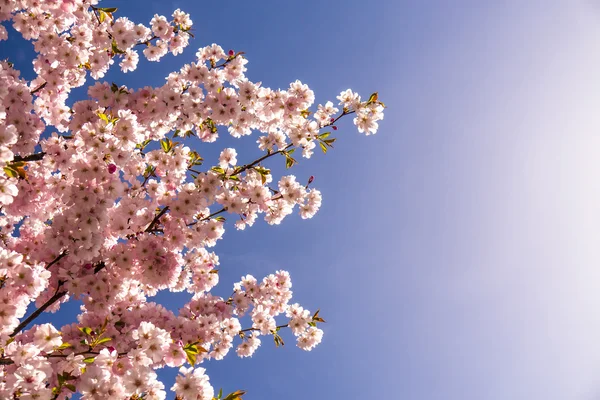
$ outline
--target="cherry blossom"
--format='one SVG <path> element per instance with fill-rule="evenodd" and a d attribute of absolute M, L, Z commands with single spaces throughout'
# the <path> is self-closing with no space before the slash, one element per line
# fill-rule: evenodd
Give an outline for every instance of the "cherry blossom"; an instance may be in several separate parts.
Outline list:
<path fill-rule="evenodd" d="M 212 44 L 198 49 L 195 60 L 168 75 L 162 86 L 134 88 L 101 80 L 116 63 L 125 74 L 137 70 L 141 54 L 149 61 L 159 61 L 168 54 L 179 55 L 193 40 L 193 23 L 188 14 L 176 9 L 171 16 L 155 15 L 147 26 L 130 20 L 113 7 L 100 7 L 97 0 L 0 0 L 0 40 L 6 40 L 9 23 L 24 39 L 32 42 L 36 55 L 32 62 L 36 77 L 27 82 L 8 60 L 0 62 L 0 264 L 0 398 L 63 399 L 77 391 L 84 399 L 165 399 L 171 389 L 179 399 L 212 399 L 216 393 L 201 362 L 209 359 L 222 360 L 234 348 L 238 357 L 251 357 L 269 336 L 278 347 L 291 335 L 300 349 L 311 350 L 322 341 L 321 317 L 292 302 L 292 284 L 289 272 L 277 271 L 260 279 L 245 274 L 234 286 L 230 297 L 215 296 L 210 292 L 219 282 L 219 257 L 211 250 L 230 227 L 249 229 L 260 219 L 277 225 L 295 211 L 304 219 L 313 217 L 322 205 L 321 192 L 310 186 L 315 178 L 276 174 L 275 162 L 292 169 L 300 157 L 311 158 L 318 149 L 327 154 L 337 138 L 331 136 L 341 118 L 351 115 L 359 132 L 369 136 L 377 131 L 385 108 L 375 92 L 366 101 L 350 89 L 339 94 L 337 103 L 315 104 L 315 92 L 298 80 L 285 89 L 272 89 L 246 78 L 247 55 Z M 236 138 L 253 135 L 262 155 L 253 160 L 234 148 L 224 148 L 216 165 L 207 165 L 197 150 L 199 142 L 214 142 L 224 133 Z M 39 314 L 57 312 L 63 304 L 75 298 L 83 303 L 76 322 L 60 327 L 50 323 L 35 324 Z M 189 301 L 176 313 L 148 299 L 162 290 L 190 293 Z M 155 370 L 165 367 L 180 368 L 175 385 L 166 389 Z M 85 100 L 68 103 L 72 90 L 90 82 Z M 243 391 L 231 393 L 241 399 Z"/>

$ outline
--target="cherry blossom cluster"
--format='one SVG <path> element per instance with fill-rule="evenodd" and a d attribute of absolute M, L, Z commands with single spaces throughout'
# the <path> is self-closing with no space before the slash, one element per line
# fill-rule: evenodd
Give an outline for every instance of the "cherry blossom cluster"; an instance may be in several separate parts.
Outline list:
<path fill-rule="evenodd" d="M 64 399 L 76 391 L 86 399 L 165 399 L 167 390 L 157 378 L 156 369 L 167 367 L 179 368 L 180 374 L 172 389 L 180 399 L 212 399 L 216 395 L 203 368 L 196 366 L 208 359 L 222 360 L 232 348 L 239 357 L 251 357 L 268 335 L 277 346 L 284 345 L 283 330 L 289 330 L 302 350 L 311 350 L 322 341 L 319 311 L 312 313 L 292 301 L 290 274 L 281 270 L 260 280 L 246 274 L 235 286 L 229 299 L 210 294 L 219 281 L 219 257 L 209 250 L 224 236 L 228 218 L 238 230 L 252 227 L 260 217 L 270 224 L 279 224 L 296 209 L 303 219 L 314 217 L 321 205 L 321 193 L 311 186 L 314 177 L 304 180 L 292 175 L 276 175 L 271 163 L 278 159 L 287 169 L 296 165 L 298 153 L 309 159 L 319 147 L 325 154 L 337 139 L 332 136 L 340 119 L 351 114 L 359 133 L 375 134 L 385 106 L 375 93 L 365 100 L 349 89 L 338 95 L 338 103 L 316 104 L 313 90 L 298 80 L 285 89 L 272 89 L 247 80 L 245 53 L 225 50 L 215 44 L 198 49 L 195 61 L 168 75 L 163 86 L 134 88 L 98 80 L 87 88 L 89 99 L 66 105 L 72 89 L 84 85 L 88 76 L 100 80 L 117 60 L 123 73 L 137 69 L 140 48 L 148 61 L 158 61 L 168 53 L 179 55 L 192 39 L 192 20 L 178 9 L 169 17 L 155 15 L 147 27 L 120 16 L 116 8 L 98 6 L 97 0 L 0 0 L 0 22 L 10 23 L 25 39 L 32 42 L 37 55 L 32 64 L 37 77 L 28 83 L 9 61 L 0 61 L 0 245 L 0 398 L 39 399 Z M 255 133 L 262 157 L 248 161 L 234 148 L 224 148 L 214 165 L 206 167 L 197 142 L 213 142 L 224 132 L 237 138 Z M 81 300 L 82 306 L 76 322 L 61 327 L 34 323 L 39 314 L 56 311 L 70 299 Z M 176 313 L 148 299 L 162 290 L 190 293 L 190 301 Z M 0 41 L 7 38 L 6 28 L 0 23 Z M 242 396 L 236 392 L 227 397 L 233 400 Z"/>

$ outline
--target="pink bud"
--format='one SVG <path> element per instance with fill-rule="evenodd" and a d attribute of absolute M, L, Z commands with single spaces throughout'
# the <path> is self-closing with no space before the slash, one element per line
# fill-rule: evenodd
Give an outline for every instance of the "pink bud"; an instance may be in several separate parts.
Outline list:
<path fill-rule="evenodd" d="M 111 353 L 115 351 L 117 350 L 112 346 L 111 346 L 107 347 L 107 348 L 110 354 Z"/>
<path fill-rule="evenodd" d="M 234 56 L 235 53 L 234 50 L 229 50 L 228 55 L 230 56 Z"/>
<path fill-rule="evenodd" d="M 308 182 L 308 184 L 311 184 L 313 182 L 314 178 L 314 176 L 310 176 Z"/>
<path fill-rule="evenodd" d="M 111 174 L 115 173 L 116 169 L 117 171 L 117 166 L 114 164 L 109 164 L 108 167 L 108 172 Z"/>
<path fill-rule="evenodd" d="M 91 263 L 87 263 L 83 265 L 84 269 L 90 269 L 92 268 L 92 264 Z"/>
<path fill-rule="evenodd" d="M 330 121 L 332 124 L 335 120 L 335 118 L 331 117 L 330 120 Z"/>
<path fill-rule="evenodd" d="M 332 126 L 333 130 L 337 130 L 338 129 L 337 126 Z"/>

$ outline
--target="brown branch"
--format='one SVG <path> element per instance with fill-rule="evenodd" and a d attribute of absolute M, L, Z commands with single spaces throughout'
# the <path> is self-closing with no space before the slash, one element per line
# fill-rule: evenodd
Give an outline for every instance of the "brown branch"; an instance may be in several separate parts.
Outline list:
<path fill-rule="evenodd" d="M 204 218 L 198 220 L 189 224 L 187 224 L 188 227 L 197 224 L 198 222 L 202 222 L 208 220 L 213 217 L 226 211 L 226 210 L 227 209 L 223 208 L 218 211 L 215 212 Z"/>
<path fill-rule="evenodd" d="M 32 321 L 36 318 L 42 313 L 49 307 L 68 293 L 66 290 L 60 291 L 61 286 L 64 285 L 65 281 L 59 281 L 56 290 L 55 294 L 48 300 L 39 308 L 35 310 L 32 314 L 19 324 L 9 336 L 14 337 L 28 325 Z M 94 274 L 98 272 L 106 267 L 106 264 L 102 261 L 97 264 L 94 270 Z M 66 251 L 62 253 L 66 255 Z M 59 256 L 60 258 L 64 257 Z"/>
<path fill-rule="evenodd" d="M 260 331 L 260 329 L 258 328 L 247 328 L 239 331 L 239 333 L 241 333 L 251 331 Z M 286 324 L 282 325 L 276 326 L 276 329 L 288 327 L 288 324 Z"/>
<path fill-rule="evenodd" d="M 33 95 L 34 94 L 38 92 L 47 86 L 47 82 L 45 82 L 38 87 L 29 93 Z"/>
<path fill-rule="evenodd" d="M 104 261 L 101 261 L 95 266 L 94 270 L 94 274 L 98 273 L 100 271 L 106 267 L 106 265 Z"/>
<path fill-rule="evenodd" d="M 101 354 L 99 352 L 87 351 L 83 351 L 81 352 L 65 354 L 46 354 L 45 357 L 50 358 L 65 358 L 73 354 L 76 356 L 79 355 L 86 355 L 90 354 L 93 355 L 97 355 Z M 9 358 L 0 358 L 0 365 L 8 365 L 15 364 L 13 360 Z M 121 353 L 117 353 L 117 357 L 122 357 L 127 355 L 129 353 L 123 352 L 119 352 Z"/>
<path fill-rule="evenodd" d="M 242 171 L 243 172 L 265 160 L 277 154 L 280 154 L 284 152 L 293 146 L 293 144 L 289 144 L 284 148 L 275 152 L 269 153 L 262 157 L 249 164 L 247 164 L 241 167 L 232 173 L 231 176 L 239 175 Z"/>
<path fill-rule="evenodd" d="M 63 281 L 59 281 L 59 284 L 54 295 L 48 300 L 39 308 L 32 313 L 32 314 L 19 324 L 9 336 L 12 337 L 16 336 L 19 332 L 25 328 L 28 324 L 36 318 L 42 313 L 49 307 L 57 301 L 67 294 L 67 291 L 59 291 L 60 287 L 65 283 Z"/>
<path fill-rule="evenodd" d="M 62 252 L 53 260 L 46 266 L 46 269 L 48 269 L 53 265 L 60 261 L 63 258 L 68 255 L 68 252 L 66 250 Z"/>
<path fill-rule="evenodd" d="M 142 42 L 136 43 L 135 46 L 142 45 L 149 45 L 152 40 L 160 38 L 156 35 L 147 40 Z"/>
<path fill-rule="evenodd" d="M 25 161 L 23 162 L 35 161 L 39 161 L 43 159 L 43 157 L 47 154 L 44 152 L 39 152 L 41 153 L 36 153 L 25 156 L 21 156 L 17 155 L 13 158 L 13 162 L 18 162 Z"/>
<path fill-rule="evenodd" d="M 158 223 L 159 219 L 169 210 L 169 206 L 166 206 L 156 215 L 152 221 L 144 231 L 145 232 L 149 232 L 153 229 L 155 224 Z"/>

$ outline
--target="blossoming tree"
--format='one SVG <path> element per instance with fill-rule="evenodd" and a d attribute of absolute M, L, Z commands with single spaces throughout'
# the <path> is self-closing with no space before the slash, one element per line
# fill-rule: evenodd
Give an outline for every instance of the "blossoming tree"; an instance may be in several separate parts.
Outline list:
<path fill-rule="evenodd" d="M 360 133 L 375 134 L 384 106 L 373 93 L 366 101 L 350 90 L 340 93 L 338 106 L 329 101 L 313 110 L 314 93 L 298 80 L 284 90 L 269 89 L 244 77 L 246 60 L 242 52 L 225 51 L 215 44 L 197 50 L 197 60 L 170 74 L 162 87 L 131 88 L 100 81 L 115 62 L 123 72 L 135 71 L 141 52 L 149 61 L 158 61 L 168 53 L 180 54 L 192 38 L 192 22 L 187 14 L 177 9 L 170 19 L 156 14 L 148 27 L 118 15 L 117 8 L 99 7 L 96 0 L 0 0 L 0 20 L 11 24 L 27 40 L 32 41 L 36 54 L 33 64 L 37 77 L 29 82 L 22 79 L 8 60 L 0 62 L 0 237 L 0 399 L 66 399 L 76 392 L 86 399 L 165 399 L 165 387 L 157 378 L 156 369 L 164 366 L 181 368 L 173 388 L 177 399 L 241 398 L 243 391 L 217 395 L 199 364 L 205 359 L 222 359 L 235 346 L 238 357 L 252 356 L 266 335 L 281 345 L 280 329 L 290 329 L 301 349 L 310 350 L 322 340 L 321 317 L 292 302 L 290 274 L 279 270 L 259 281 L 248 274 L 235 284 L 229 299 L 209 293 L 218 282 L 218 256 L 208 249 L 224 236 L 225 216 L 234 216 L 236 229 L 251 227 L 260 215 L 269 224 L 278 224 L 296 208 L 302 218 L 311 218 L 321 206 L 321 192 L 311 187 L 312 177 L 302 181 L 291 175 L 275 178 L 264 162 L 271 157 L 280 157 L 290 169 L 299 155 L 310 158 L 317 146 L 325 153 L 336 139 L 330 135 L 339 119 L 350 115 Z M 243 161 L 234 148 L 223 149 L 218 165 L 205 167 L 201 155 L 185 143 L 212 142 L 227 130 L 235 138 L 255 133 L 262 157 Z M 55 312 L 71 298 L 84 303 L 76 322 L 62 327 L 35 323 L 40 313 Z M 147 299 L 162 290 L 190 292 L 190 300 L 177 314 Z M 87 90 L 89 99 L 67 105 L 72 89 L 84 85 L 89 75 L 95 82 Z M 0 23 L 0 40 L 7 39 L 7 29 Z M 240 318 L 248 314 L 249 326 L 243 327 Z"/>

